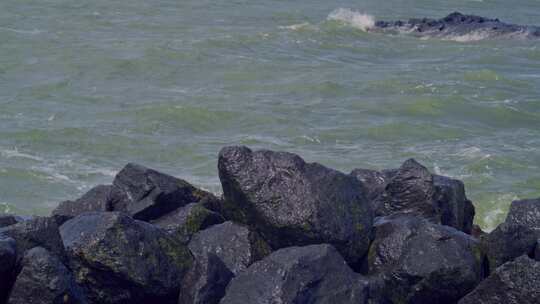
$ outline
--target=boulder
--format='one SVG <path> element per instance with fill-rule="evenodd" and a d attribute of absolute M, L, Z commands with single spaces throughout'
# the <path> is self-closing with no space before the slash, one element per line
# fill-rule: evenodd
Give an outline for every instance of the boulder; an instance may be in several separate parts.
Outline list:
<path fill-rule="evenodd" d="M 524 255 L 512 261 L 504 264 L 498 268 L 473 291 L 458 302 L 460 304 L 535 304 L 539 303 L 540 297 L 540 262 L 535 261 Z"/>
<path fill-rule="evenodd" d="M 361 182 L 371 201 L 376 216 L 386 216 L 399 213 L 415 214 L 429 219 L 435 223 L 451 226 L 466 233 L 471 233 L 475 211 L 472 202 L 466 198 L 464 185 L 461 181 L 442 176 L 430 174 L 429 170 L 413 159 L 409 159 L 398 169 L 379 171 L 360 169 L 353 170 L 350 174 Z"/>
<path fill-rule="evenodd" d="M 98 185 L 90 190 L 80 198 L 74 201 L 67 201 L 61 202 L 57 208 L 52 212 L 52 216 L 56 218 L 58 225 L 64 224 L 64 222 L 85 212 L 110 211 L 109 200 L 110 194 L 113 187 L 112 185 Z"/>
<path fill-rule="evenodd" d="M 67 222 L 61 226 L 60 231 L 69 259 L 69 266 L 73 271 L 77 281 L 84 289 L 91 302 L 98 303 L 176 303 L 181 280 L 192 263 L 192 257 L 185 245 L 159 228 L 146 222 L 135 220 L 123 213 L 117 212 L 95 212 L 83 214 Z"/>
<path fill-rule="evenodd" d="M 62 263 L 58 258 L 42 247 L 35 247 L 27 252 L 22 261 L 22 269 L 17 277 L 10 294 L 8 304 L 25 304 L 29 303 L 36 304 L 67 303 L 73 304 L 80 303 L 87 303 L 84 295 L 80 287 L 76 284 L 72 274 Z"/>
<path fill-rule="evenodd" d="M 378 218 L 375 224 L 375 238 L 371 246 L 368 258 L 368 265 L 369 273 L 378 284 L 372 291 L 372 296 L 375 300 L 385 303 L 454 303 L 476 287 L 485 274 L 482 265 L 484 259 L 477 240 L 470 236 L 449 226 L 434 224 L 420 217 L 409 215 L 396 214 L 391 216 Z"/>
<path fill-rule="evenodd" d="M 230 280 L 248 267 L 254 262 L 261 259 L 270 253 L 270 248 L 256 233 L 252 232 L 246 227 L 230 222 L 226 222 L 212 227 L 195 234 L 190 242 L 189 247 L 197 262 L 192 268 L 182 283 L 179 304 L 207 304 L 218 303 L 225 293 L 225 289 Z"/>
<path fill-rule="evenodd" d="M 254 152 L 245 147 L 226 147 L 220 151 L 218 165 L 220 178 L 224 193 L 224 213 L 225 217 L 248 225 L 260 233 L 274 249 L 298 245 L 329 243 L 335 246 L 338 250 L 353 267 L 357 267 L 367 251 L 370 242 L 373 217 L 371 207 L 363 192 L 359 182 L 353 177 L 315 163 L 307 163 L 298 156 L 290 153 L 261 150 Z"/>
<path fill-rule="evenodd" d="M 536 199 L 520 200 L 512 202 L 509 212 L 505 221 L 490 233 L 481 237 L 481 243 L 488 256 L 490 268 L 494 269 L 506 262 L 510 261 L 519 256 L 526 254 L 533 257 L 536 242 L 540 237 L 540 199 Z"/>
<path fill-rule="evenodd" d="M 4 303 L 12 286 L 15 274 L 16 260 L 17 256 L 16 247 L 16 243 L 14 239 L 5 236 L 0 234 L 0 303 Z"/>
<path fill-rule="evenodd" d="M 174 234 L 186 244 L 189 242 L 193 234 L 197 232 L 205 229 L 213 225 L 219 224 L 225 221 L 221 215 L 207 209 L 202 205 L 198 203 L 191 203 L 150 222 L 153 224 L 162 228 L 170 233 Z"/>
<path fill-rule="evenodd" d="M 20 217 L 15 215 L 7 214 L 3 214 L 5 215 L 0 215 L 0 228 L 1 228 L 16 224 L 17 223 L 22 221 L 23 219 Z"/>
<path fill-rule="evenodd" d="M 0 233 L 12 238 L 16 241 L 18 260 L 20 261 L 23 257 L 26 251 L 35 247 L 41 246 L 58 256 L 61 260 L 65 261 L 65 253 L 64 248 L 57 224 L 54 218 L 48 217 L 36 217 L 0 229 Z"/>
<path fill-rule="evenodd" d="M 278 250 L 262 260 L 255 263 L 232 280 L 220 304 L 271 304 L 275 303 L 290 304 L 296 303 L 311 304 L 360 304 L 367 303 L 368 293 L 368 285 L 366 280 L 360 275 L 352 271 L 347 265 L 336 249 L 332 246 L 327 244 L 291 247 Z"/>
<path fill-rule="evenodd" d="M 198 202 L 208 197 L 214 195 L 196 188 L 187 182 L 183 180 L 156 171 L 137 164 L 130 163 L 123 168 L 116 176 L 113 182 L 114 187 L 111 192 L 110 203 L 113 211 L 122 211 L 127 213 L 136 219 L 146 221 L 154 220 L 164 215 L 190 203 Z"/>

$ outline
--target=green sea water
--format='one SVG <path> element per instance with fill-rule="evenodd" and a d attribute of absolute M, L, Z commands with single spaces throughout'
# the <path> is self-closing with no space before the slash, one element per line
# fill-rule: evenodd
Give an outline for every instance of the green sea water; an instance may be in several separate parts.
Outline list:
<path fill-rule="evenodd" d="M 62 200 L 76 198 L 96 184 L 111 182 L 115 173 L 127 162 L 136 162 L 184 178 L 194 184 L 217 193 L 221 192 L 217 172 L 217 154 L 223 145 L 241 145 L 294 152 L 307 159 L 347 172 L 359 167 L 380 169 L 398 167 L 405 159 L 414 157 L 433 172 L 464 180 L 468 196 L 474 201 L 477 211 L 476 222 L 488 230 L 503 220 L 511 200 L 540 196 L 540 42 L 520 39 L 481 39 L 477 37 L 455 37 L 451 39 L 419 39 L 405 34 L 389 35 L 365 32 L 362 23 L 367 18 L 391 20 L 415 17 L 440 18 L 455 10 L 491 17 L 514 23 L 540 25 L 540 1 L 464 0 L 311 1 L 257 0 L 116 0 L 71 1 L 65 0 L 4 0 L 0 2 L 0 211 L 27 214 L 47 214 Z"/>

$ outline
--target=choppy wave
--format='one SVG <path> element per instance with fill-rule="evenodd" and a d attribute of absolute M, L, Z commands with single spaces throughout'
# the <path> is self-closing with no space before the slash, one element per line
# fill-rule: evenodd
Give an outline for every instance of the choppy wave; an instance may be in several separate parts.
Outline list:
<path fill-rule="evenodd" d="M 338 8 L 332 12 L 328 15 L 327 20 L 333 20 L 342 22 L 348 25 L 361 30 L 367 31 L 375 26 L 375 18 L 371 15 L 360 12 L 346 8 Z"/>

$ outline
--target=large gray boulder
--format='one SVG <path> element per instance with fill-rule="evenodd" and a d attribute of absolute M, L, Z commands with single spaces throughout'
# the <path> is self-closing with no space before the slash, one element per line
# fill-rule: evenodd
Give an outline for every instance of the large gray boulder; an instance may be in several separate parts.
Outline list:
<path fill-rule="evenodd" d="M 538 304 L 540 300 L 540 263 L 524 255 L 510 262 L 504 264 L 498 268 L 473 291 L 458 302 L 461 304 Z"/>
<path fill-rule="evenodd" d="M 255 263 L 232 280 L 226 292 L 225 297 L 221 300 L 220 304 L 272 304 L 276 303 L 287 304 L 333 304 L 337 303 L 344 304 L 360 304 L 367 303 L 368 295 L 368 285 L 366 280 L 360 275 L 351 270 L 335 248 L 327 244 L 291 247 L 278 250 L 259 262 Z"/>
<path fill-rule="evenodd" d="M 499 225 L 495 230 L 488 234 L 481 237 L 481 243 L 488 256 L 490 268 L 494 269 L 506 262 L 510 261 L 519 256 L 526 254 L 533 256 L 537 240 L 540 238 L 540 198 L 538 199 L 520 200 L 512 202 L 510 209 L 505 222 Z"/>
<path fill-rule="evenodd" d="M 199 231 L 203 230 L 213 225 L 222 223 L 226 220 L 219 214 L 209 210 L 199 203 L 192 203 L 177 209 L 155 220 L 151 221 L 151 223 L 165 230 L 170 233 L 175 235 L 185 243 L 188 243 L 193 235 Z"/>
<path fill-rule="evenodd" d="M 153 170 L 137 164 L 130 163 L 123 168 L 116 176 L 113 182 L 113 188 L 110 197 L 110 203 L 113 211 L 122 211 L 127 213 L 136 219 L 147 221 L 155 220 L 164 215 L 190 203 L 198 202 L 214 195 L 196 188 L 187 182 L 169 175 Z"/>
<path fill-rule="evenodd" d="M 67 222 L 61 226 L 60 231 L 69 259 L 69 265 L 75 275 L 77 282 L 82 286 L 91 302 L 98 303 L 176 303 L 182 278 L 192 263 L 192 257 L 187 247 L 178 240 L 151 224 L 133 219 L 123 213 L 115 212 L 96 212 L 83 214 Z"/>
<path fill-rule="evenodd" d="M 61 304 L 59 303 L 72 304 L 87 303 L 84 295 L 81 289 L 76 283 L 70 270 L 66 268 L 58 258 L 42 247 L 35 247 L 27 252 L 22 261 L 22 269 L 17 278 L 10 294 L 8 304 L 26 304 L 30 303 L 35 304 Z"/>
<path fill-rule="evenodd" d="M 72 218 L 86 212 L 111 211 L 111 207 L 109 203 L 110 199 L 110 194 L 113 187 L 112 185 L 99 185 L 91 189 L 80 198 L 74 201 L 67 201 L 61 202 L 57 208 L 52 212 L 52 216 L 56 218 L 59 225 Z"/>
<path fill-rule="evenodd" d="M 298 156 L 290 153 L 269 151 L 265 150 L 254 152 L 245 147 L 226 147 L 221 150 L 218 163 L 219 175 L 223 188 L 225 217 L 249 225 L 259 232 L 274 249 L 298 245 L 304 245 L 320 243 L 329 243 L 335 246 L 350 264 L 356 267 L 367 252 L 371 236 L 372 212 L 370 205 L 364 194 L 358 181 L 353 177 L 315 163 L 307 163 Z"/>
<path fill-rule="evenodd" d="M 16 244 L 15 240 L 0 234 L 0 303 L 4 303 L 13 283 L 15 276 L 16 258 L 17 260 Z"/>
<path fill-rule="evenodd" d="M 415 214 L 429 219 L 435 223 L 451 226 L 466 233 L 471 233 L 475 211 L 471 201 L 466 198 L 464 185 L 461 181 L 442 176 L 430 174 L 429 170 L 413 159 L 409 159 L 398 169 L 378 171 L 363 169 L 355 169 L 350 174 L 359 180 L 372 203 L 376 216 L 386 216 L 399 213 L 406 214 Z"/>
<path fill-rule="evenodd" d="M 0 233 L 12 238 L 16 241 L 17 253 L 19 262 L 23 258 L 26 251 L 39 246 L 43 247 L 59 257 L 60 259 L 65 260 L 65 253 L 63 243 L 59 233 L 59 228 L 54 218 L 48 217 L 36 217 L 0 229 Z"/>
<path fill-rule="evenodd" d="M 226 222 L 212 227 L 195 234 L 190 242 L 189 247 L 195 258 L 196 262 L 184 280 L 180 294 L 179 304 L 211 304 L 218 303 L 225 293 L 225 289 L 231 279 L 249 267 L 252 263 L 261 259 L 270 253 L 270 248 L 256 233 L 252 232 L 246 227 L 230 222 Z"/>
<path fill-rule="evenodd" d="M 370 274 L 378 284 L 374 285 L 371 296 L 377 301 L 385 303 L 454 303 L 476 287 L 485 274 L 482 266 L 483 258 L 478 241 L 469 235 L 448 226 L 433 224 L 425 219 L 409 215 L 394 215 L 386 217 L 379 218 L 375 224 L 375 238 L 371 246 L 368 258 L 368 269 Z"/>

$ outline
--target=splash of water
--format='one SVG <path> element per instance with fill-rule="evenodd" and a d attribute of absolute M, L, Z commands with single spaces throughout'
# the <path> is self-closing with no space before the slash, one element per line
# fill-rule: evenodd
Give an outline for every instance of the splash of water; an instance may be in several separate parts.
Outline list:
<path fill-rule="evenodd" d="M 342 22 L 348 25 L 362 30 L 367 31 L 371 29 L 375 26 L 375 18 L 371 15 L 356 11 L 346 8 L 338 8 L 332 12 L 328 15 L 327 20 L 330 20 Z"/>

